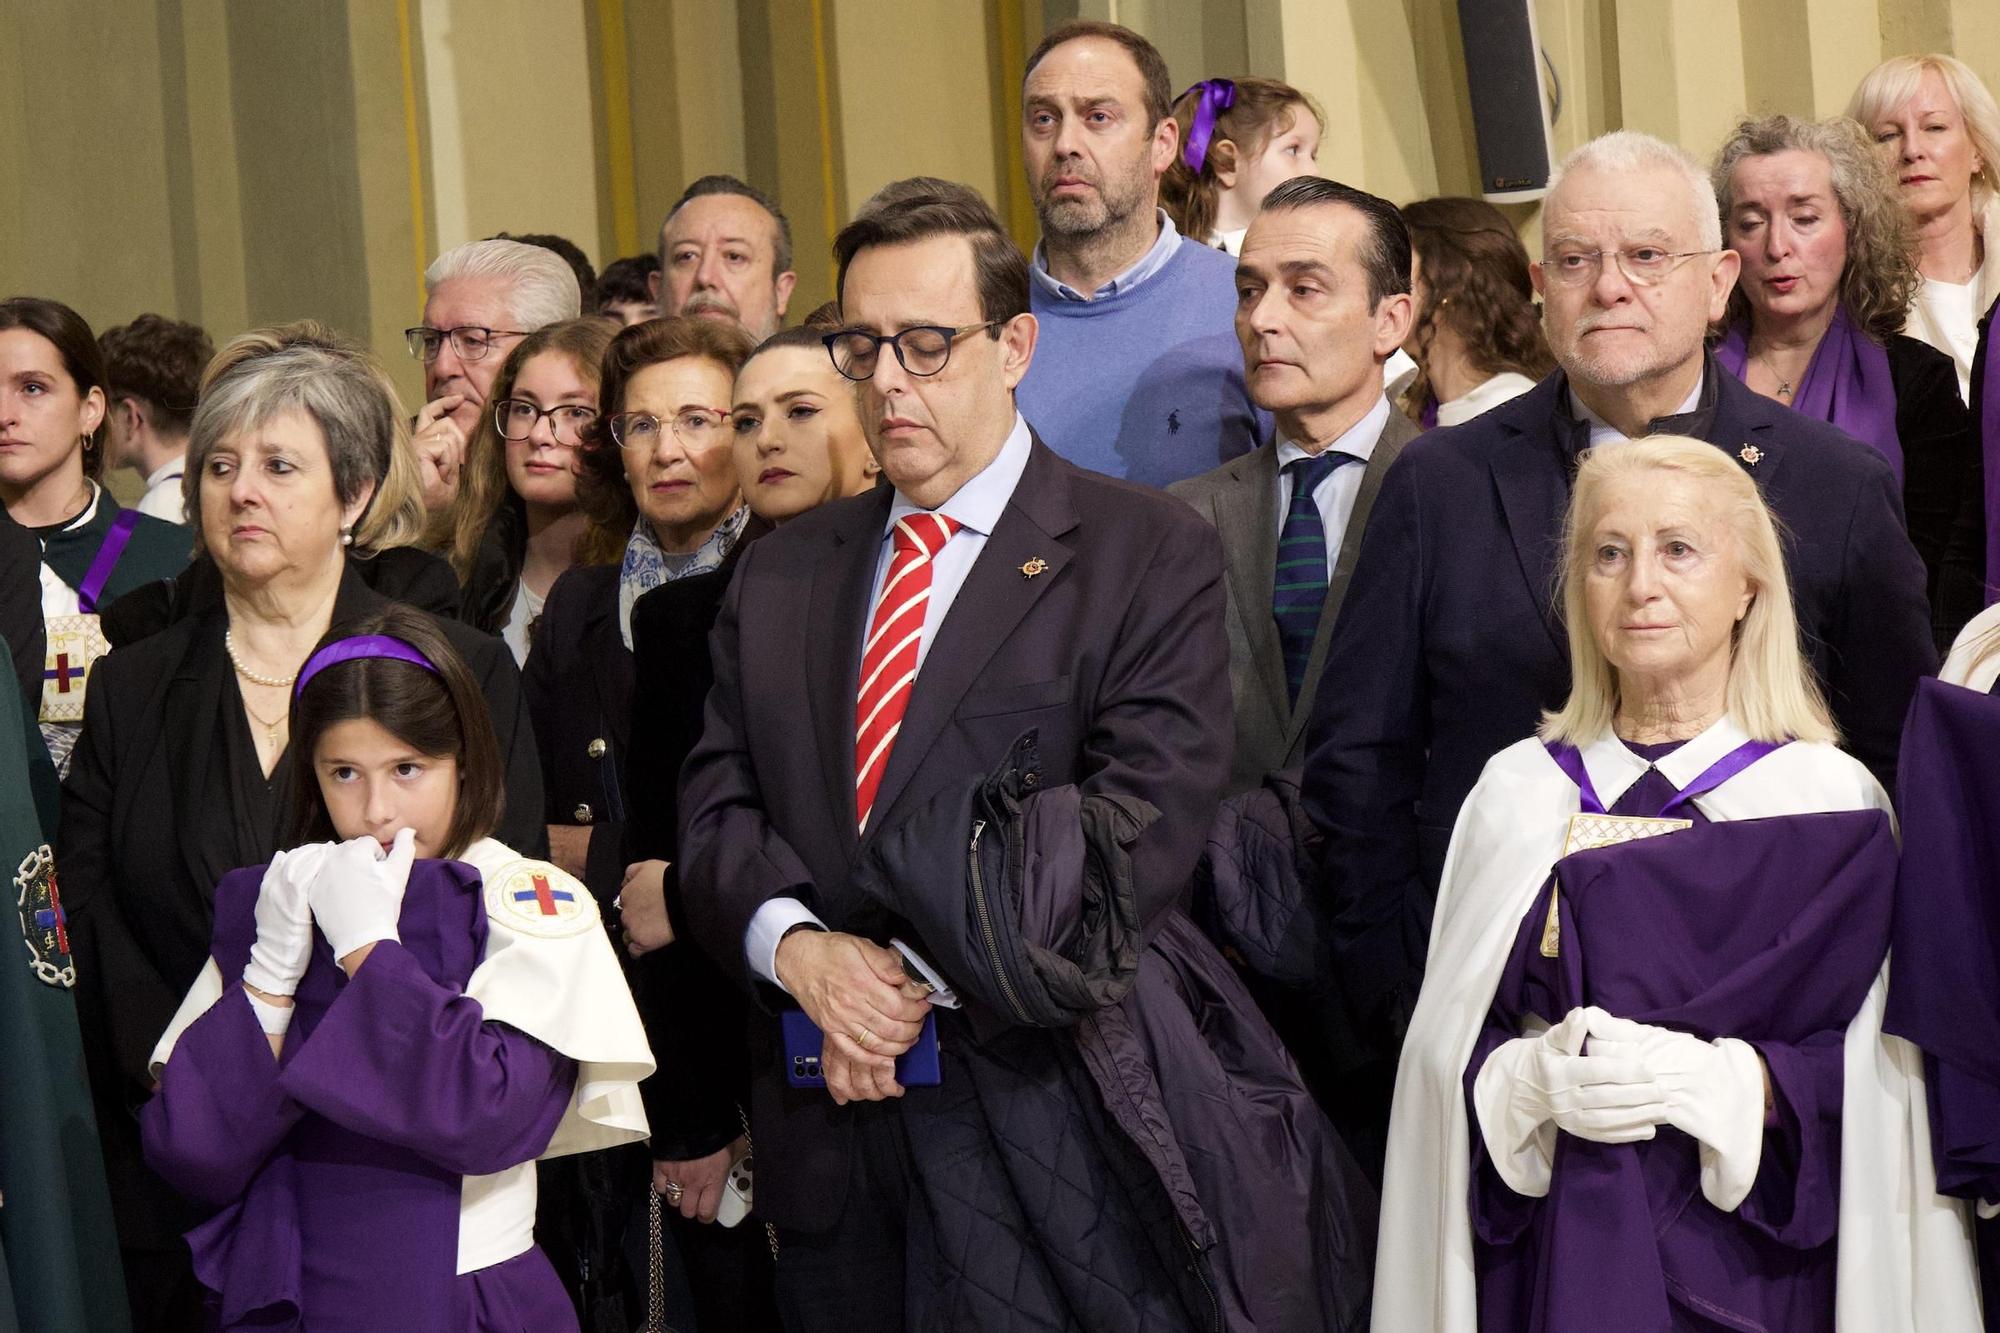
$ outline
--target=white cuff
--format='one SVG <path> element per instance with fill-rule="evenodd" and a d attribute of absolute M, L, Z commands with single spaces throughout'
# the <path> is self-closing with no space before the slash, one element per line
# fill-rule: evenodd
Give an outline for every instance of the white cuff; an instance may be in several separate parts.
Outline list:
<path fill-rule="evenodd" d="M 1473 1103 L 1479 1129 L 1497 1173 L 1510 1190 L 1526 1198 L 1544 1198 L 1550 1190 L 1557 1128 L 1551 1119 L 1531 1124 L 1529 1116 L 1518 1109 L 1515 1093 L 1521 1061 L 1529 1056 L 1540 1039 L 1523 1037 L 1505 1042 L 1492 1052 L 1473 1081 Z"/>
<path fill-rule="evenodd" d="M 1980 1220 L 1990 1220 L 2000 1215 L 2000 1202 L 1984 1200 L 1975 1201 L 1977 1215 Z"/>
<path fill-rule="evenodd" d="M 757 909 L 746 932 L 744 945 L 746 962 L 753 973 L 784 990 L 775 970 L 775 955 L 779 944 L 786 932 L 796 925 L 810 925 L 825 929 L 825 924 L 796 898 L 783 897 L 769 900 Z"/>
<path fill-rule="evenodd" d="M 1702 1193 L 1712 1205 L 1725 1212 L 1734 1211 L 1750 1193 L 1760 1166 L 1765 1124 L 1765 1084 L 1762 1061 L 1750 1043 L 1727 1037 L 1714 1043 L 1720 1058 L 1716 1062 L 1717 1079 L 1713 1085 L 1701 1090 L 1703 1133 L 1698 1136 Z"/>
<path fill-rule="evenodd" d="M 261 1028 L 268 1035 L 283 1036 L 287 1032 L 296 1007 L 275 1005 L 252 993 L 246 987 L 244 994 L 249 1001 Z"/>

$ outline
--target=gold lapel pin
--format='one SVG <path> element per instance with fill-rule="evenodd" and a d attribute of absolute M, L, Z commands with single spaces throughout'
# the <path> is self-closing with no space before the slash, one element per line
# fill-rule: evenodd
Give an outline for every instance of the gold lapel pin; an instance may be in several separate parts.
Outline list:
<path fill-rule="evenodd" d="M 1764 455 L 1762 451 L 1754 445 L 1745 443 L 1738 452 L 1739 458 L 1747 465 L 1754 468 L 1761 460 Z"/>
<path fill-rule="evenodd" d="M 1020 571 L 1025 578 L 1032 579 L 1048 570 L 1048 564 L 1043 558 L 1036 556 L 1023 563 L 1020 567 Z"/>

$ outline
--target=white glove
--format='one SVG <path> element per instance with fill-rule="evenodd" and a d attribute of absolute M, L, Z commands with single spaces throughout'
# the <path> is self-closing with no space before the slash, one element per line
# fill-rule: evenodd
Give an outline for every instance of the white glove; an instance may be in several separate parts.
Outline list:
<path fill-rule="evenodd" d="M 1638 1060 L 1596 1054 L 1580 1055 L 1595 1008 L 1579 1008 L 1541 1035 L 1512 1039 L 1494 1050 L 1474 1080 L 1473 1103 L 1482 1134 L 1501 1180 L 1524 1197 L 1544 1197 L 1549 1189 L 1557 1129 L 1597 1143 L 1628 1143 L 1651 1139 L 1667 1115 L 1662 1090 Z"/>
<path fill-rule="evenodd" d="M 241 978 L 246 984 L 271 996 L 292 996 L 310 961 L 313 938 L 313 923 L 307 897 L 308 887 L 328 849 L 321 845 L 310 845 L 275 855 L 261 883 L 255 908 L 256 936 Z"/>
<path fill-rule="evenodd" d="M 1665 1121 L 1699 1141 L 1702 1194 L 1717 1208 L 1726 1212 L 1737 1209 L 1754 1184 L 1760 1162 L 1765 1116 L 1765 1080 L 1762 1060 L 1748 1043 L 1728 1037 L 1709 1042 L 1688 1034 L 1617 1018 L 1598 1010 L 1590 1010 L 1589 1047 L 1593 1056 L 1638 1062 L 1656 1079 L 1666 1102 Z"/>
<path fill-rule="evenodd" d="M 337 961 L 368 944 L 384 940 L 399 940 L 398 924 L 403 897 L 414 854 L 414 831 L 408 828 L 400 830 L 386 856 L 375 838 L 363 836 L 327 849 L 307 892 L 311 910 Z"/>

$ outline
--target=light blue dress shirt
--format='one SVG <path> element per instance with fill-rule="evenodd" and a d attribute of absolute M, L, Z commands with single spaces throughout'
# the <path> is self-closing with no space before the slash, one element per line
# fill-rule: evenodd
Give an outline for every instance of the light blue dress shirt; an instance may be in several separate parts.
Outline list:
<path fill-rule="evenodd" d="M 1293 478 L 1283 470 L 1297 460 L 1335 451 L 1350 454 L 1363 460 L 1363 466 L 1341 466 L 1326 476 L 1312 493 L 1321 516 L 1327 548 L 1327 572 L 1331 577 L 1367 466 L 1387 422 L 1391 408 L 1386 397 L 1381 397 L 1359 421 L 1321 450 L 1310 451 L 1288 439 L 1280 438 L 1277 444 L 1278 483 L 1277 524 L 1282 531 L 1291 501 Z"/>

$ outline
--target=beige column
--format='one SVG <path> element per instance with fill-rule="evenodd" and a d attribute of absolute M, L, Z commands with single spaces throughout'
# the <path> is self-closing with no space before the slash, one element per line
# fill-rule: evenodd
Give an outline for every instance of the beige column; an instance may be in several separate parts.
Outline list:
<path fill-rule="evenodd" d="M 1719 144 L 1746 108 L 1743 49 L 1738 0 L 1617 0 L 1617 41 L 1623 128 L 1641 130 L 1681 145 L 1703 159 Z"/>
<path fill-rule="evenodd" d="M 1410 13 L 1403 5 L 1361 0 L 1246 0 L 1249 62 L 1254 72 L 1282 78 L 1314 96 L 1326 113 L 1329 126 L 1318 157 L 1321 173 L 1398 201 L 1436 193 L 1438 176 L 1432 148 L 1431 125 L 1419 79 L 1417 54 Z"/>

